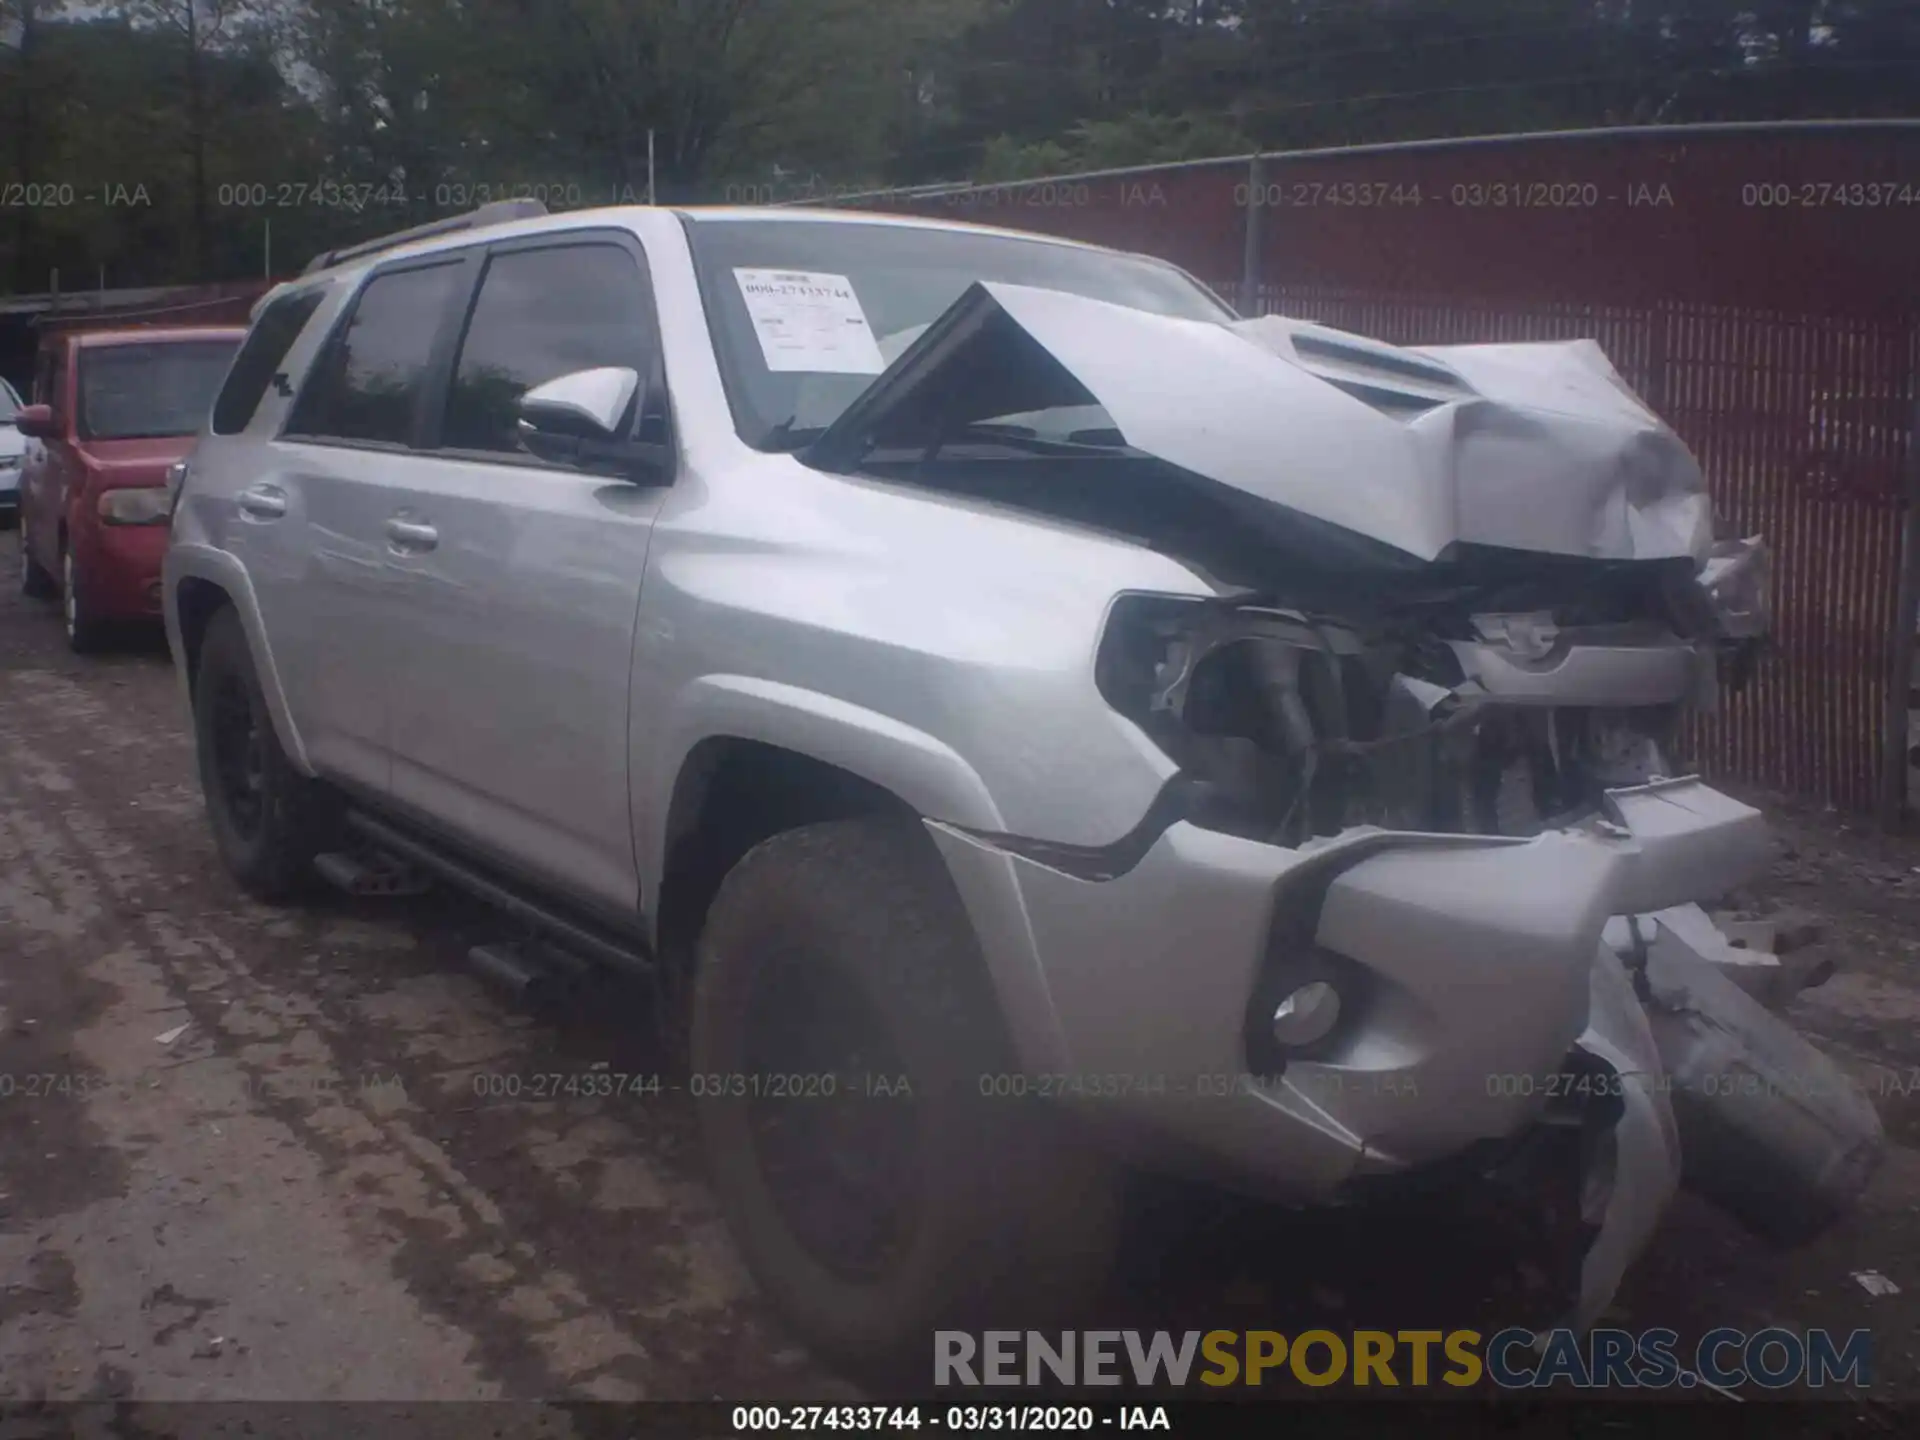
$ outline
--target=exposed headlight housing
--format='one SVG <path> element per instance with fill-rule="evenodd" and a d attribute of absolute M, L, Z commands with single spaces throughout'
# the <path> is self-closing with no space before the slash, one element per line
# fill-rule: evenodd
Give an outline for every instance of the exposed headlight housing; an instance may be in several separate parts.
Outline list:
<path fill-rule="evenodd" d="M 109 525 L 152 525 L 164 523 L 170 518 L 173 497 L 165 487 L 142 487 L 109 489 L 101 494 L 97 503 L 97 512 L 102 522 Z"/>
<path fill-rule="evenodd" d="M 1136 722 L 1213 800 L 1215 826 L 1294 845 L 1317 833 L 1332 833 L 1355 819 L 1351 801 L 1365 789 L 1358 772 L 1364 758 L 1392 742 L 1397 716 L 1388 711 L 1399 648 L 1370 641 L 1347 625 L 1265 605 L 1230 605 L 1135 594 L 1121 599 L 1112 610 L 1096 667 L 1096 683 L 1107 703 Z"/>
<path fill-rule="evenodd" d="M 1352 623 L 1254 600 L 1213 601 L 1135 594 L 1114 603 L 1096 663 L 1095 683 L 1110 706 L 1136 723 L 1178 765 L 1191 797 L 1188 820 L 1268 843 L 1295 846 L 1360 825 L 1441 833 L 1525 836 L 1591 813 L 1608 787 L 1673 772 L 1665 753 L 1681 708 L 1677 702 L 1614 708 L 1590 684 L 1572 701 L 1499 694 L 1463 670 L 1458 650 L 1493 644 L 1519 668 L 1535 650 L 1613 643 L 1617 626 L 1599 622 L 1569 630 L 1533 612 L 1453 612 Z M 1498 634 L 1473 639 L 1475 623 L 1490 621 Z M 1276 995 L 1261 1024 L 1273 1021 Z M 1660 630 L 1671 646 L 1688 644 Z"/>

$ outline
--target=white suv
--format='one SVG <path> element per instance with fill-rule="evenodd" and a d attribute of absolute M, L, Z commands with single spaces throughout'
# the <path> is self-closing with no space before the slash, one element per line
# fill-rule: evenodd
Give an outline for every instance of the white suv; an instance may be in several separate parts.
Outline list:
<path fill-rule="evenodd" d="M 1289 1202 L 1332 1203 L 1441 1168 L 1476 1177 L 1528 1157 L 1587 1170 L 1595 1229 L 1570 1317 L 1597 1315 L 1681 1179 L 1681 1139 L 1712 1141 L 1716 1169 L 1687 1176 L 1762 1227 L 1817 1229 L 1852 1200 L 1879 1150 L 1878 1121 L 1845 1084 L 1779 1083 L 1751 1114 L 1683 1081 L 1711 1032 L 1766 1075 L 1827 1063 L 1719 971 L 1697 909 L 1765 862 L 1762 818 L 1666 759 L 1679 720 L 1760 624 L 1758 546 L 1714 544 L 1698 467 L 1588 344 L 1403 350 L 1275 317 L 1248 323 L 1168 263 L 1050 239 L 871 214 L 626 208 L 555 215 L 493 210 L 330 256 L 265 298 L 180 485 L 165 581 L 168 628 L 190 697 L 210 820 L 226 864 L 254 895 L 285 900 L 317 873 L 366 889 L 403 869 L 466 887 L 541 939 L 480 948 L 475 963 L 518 983 L 594 963 L 651 974 L 688 1019 L 694 1091 L 718 1191 L 755 1275 L 806 1339 L 841 1362 L 924 1361 L 932 1328 L 1064 1305 L 1102 1273 L 1120 1164 L 1178 1168 Z"/>

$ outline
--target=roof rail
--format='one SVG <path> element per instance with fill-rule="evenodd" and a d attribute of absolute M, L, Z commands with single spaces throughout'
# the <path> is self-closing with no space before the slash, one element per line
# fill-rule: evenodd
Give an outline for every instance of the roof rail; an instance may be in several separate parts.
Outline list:
<path fill-rule="evenodd" d="M 324 252 L 314 257 L 301 273 L 309 274 L 355 259 L 435 236 L 544 216 L 550 212 L 539 199 L 522 198 L 488 203 L 466 213 L 427 223 L 370 240 Z"/>

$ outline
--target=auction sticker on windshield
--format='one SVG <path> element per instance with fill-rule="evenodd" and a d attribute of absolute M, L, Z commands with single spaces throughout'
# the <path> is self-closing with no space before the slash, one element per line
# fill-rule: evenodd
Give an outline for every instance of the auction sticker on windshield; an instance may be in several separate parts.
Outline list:
<path fill-rule="evenodd" d="M 734 271 L 769 371 L 879 375 L 886 365 L 849 278 L 835 274 L 738 268 Z"/>

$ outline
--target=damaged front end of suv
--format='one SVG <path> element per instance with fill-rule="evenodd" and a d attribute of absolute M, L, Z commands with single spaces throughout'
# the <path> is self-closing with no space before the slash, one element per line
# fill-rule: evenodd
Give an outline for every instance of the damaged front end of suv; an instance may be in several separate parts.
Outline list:
<path fill-rule="evenodd" d="M 1732 940 L 1703 908 L 1756 877 L 1770 853 L 1760 813 L 1700 781 L 1676 757 L 1686 720 L 1744 682 L 1767 629 L 1767 551 L 1758 539 L 1716 540 L 1699 466 L 1590 343 L 1400 349 L 1280 317 L 1209 326 L 1021 286 L 978 284 L 928 329 L 802 458 L 817 467 L 961 493 L 1118 534 L 1180 560 L 1209 593 L 1116 596 L 1092 665 L 1098 694 L 1174 763 L 1174 775 L 1133 834 L 1098 849 L 941 828 L 944 847 L 988 849 L 1011 866 L 1075 1070 L 1248 1076 L 1238 1109 L 1197 1090 L 1137 1098 L 1145 1123 L 1261 1184 L 1299 1199 L 1340 1199 L 1378 1177 L 1503 1160 L 1545 1128 L 1576 1132 L 1590 1238 L 1571 1324 L 1592 1324 L 1683 1180 L 1771 1237 L 1796 1241 L 1829 1226 L 1863 1191 L 1883 1145 L 1872 1105 L 1774 1012 L 1815 974 Z M 1288 1121 L 1286 1163 L 1270 1161 L 1276 1115 Z"/>

